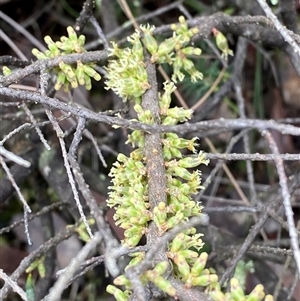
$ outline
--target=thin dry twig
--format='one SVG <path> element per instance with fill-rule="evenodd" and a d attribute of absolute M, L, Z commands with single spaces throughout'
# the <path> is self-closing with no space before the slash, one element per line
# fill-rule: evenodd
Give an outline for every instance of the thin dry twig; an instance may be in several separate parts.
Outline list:
<path fill-rule="evenodd" d="M 27 301 L 27 297 L 25 292 L 15 281 L 11 280 L 11 279 L 1 268 L 0 271 L 0 279 L 2 279 L 5 283 L 11 287 L 13 291 L 17 293 L 24 301 Z"/>
<path fill-rule="evenodd" d="M 95 233 L 95 234 L 91 240 L 83 247 L 77 255 L 77 256 L 73 258 L 68 266 L 65 270 L 59 277 L 51 289 L 49 294 L 44 298 L 43 297 L 43 301 L 57 301 L 61 300 L 61 296 L 67 285 L 69 281 L 73 276 L 76 271 L 87 257 L 90 253 L 90 252 L 94 250 L 101 241 L 103 236 L 99 233 Z"/>
<path fill-rule="evenodd" d="M 22 260 L 18 267 L 10 276 L 11 280 L 13 281 L 17 281 L 18 279 L 25 271 L 30 265 L 32 263 L 37 259 L 44 255 L 49 249 L 57 245 L 62 241 L 67 239 L 73 235 L 75 233 L 79 223 L 77 223 L 73 226 L 70 226 L 64 231 L 60 233 L 54 237 L 50 239 L 36 249 L 36 250 L 32 252 L 26 257 Z M 11 289 L 8 285 L 5 284 L 1 289 L 0 291 L 0 295 L 3 301 L 7 296 L 7 295 Z"/>
<path fill-rule="evenodd" d="M 226 119 L 222 118 L 213 120 L 209 120 L 193 123 L 186 122 L 185 124 L 172 126 L 150 125 L 117 117 L 106 116 L 106 114 L 93 112 L 83 107 L 79 107 L 62 102 L 55 98 L 40 95 L 35 93 L 16 90 L 4 87 L 0 87 L 0 95 L 4 95 L 19 99 L 40 103 L 47 106 L 67 112 L 78 117 L 82 117 L 94 122 L 102 122 L 108 124 L 134 129 L 141 130 L 148 133 L 177 132 L 177 133 L 196 132 L 205 132 L 210 129 L 218 129 L 228 133 L 229 130 L 246 129 L 259 129 L 257 130 L 272 129 L 278 131 L 283 134 L 288 134 L 298 136 L 300 136 L 300 128 L 290 124 L 280 123 L 273 120 L 247 119 Z"/>
<path fill-rule="evenodd" d="M 54 117 L 52 113 L 49 109 L 46 109 L 45 111 L 48 117 L 52 124 L 55 131 L 60 144 L 61 149 L 65 167 L 74 197 L 76 204 L 77 207 L 83 222 L 86 228 L 88 233 L 91 238 L 93 237 L 93 234 L 91 229 L 88 223 L 87 219 L 80 201 L 79 195 L 73 175 L 71 171 L 71 168 L 68 160 L 68 156 L 65 143 L 63 137 L 63 132 L 57 121 Z"/>
<path fill-rule="evenodd" d="M 271 193 L 265 205 L 266 210 L 263 211 L 258 220 L 251 229 L 248 235 L 243 243 L 240 247 L 236 255 L 230 262 L 228 266 L 223 274 L 220 279 L 220 284 L 222 285 L 227 281 L 234 270 L 237 264 L 242 258 L 249 248 L 253 242 L 256 236 L 267 220 L 269 215 L 269 211 L 276 211 L 281 205 L 281 195 L 276 194 L 275 198 Z M 300 179 L 299 175 L 291 177 L 289 183 L 288 187 L 291 194 L 295 189 L 299 187 L 300 183 Z"/>
<path fill-rule="evenodd" d="M 262 0 L 257 0 L 257 1 L 265 13 L 268 18 L 272 21 L 275 27 L 282 36 L 286 42 L 290 44 L 293 49 L 299 56 L 300 58 L 300 47 L 296 42 L 295 40 L 291 35 L 292 32 L 282 25 L 278 19 L 274 14 L 269 6 L 266 1 Z M 298 35 L 299 39 L 300 39 L 300 38 Z"/>
<path fill-rule="evenodd" d="M 299 240 L 293 216 L 294 215 L 291 204 L 291 196 L 288 187 L 287 183 L 287 179 L 284 168 L 283 161 L 279 156 L 275 162 L 279 179 L 279 184 L 280 184 L 283 201 L 283 203 L 285 210 L 285 214 L 287 218 L 287 222 L 289 227 L 289 235 L 291 240 L 291 244 L 294 254 L 294 256 L 298 270 L 298 274 L 300 274 L 300 255 Z M 265 130 L 261 134 L 267 139 L 270 148 L 274 154 L 278 156 L 279 152 L 278 147 L 275 141 L 270 132 Z"/>
<path fill-rule="evenodd" d="M 19 165 L 26 167 L 30 167 L 31 163 L 32 162 L 27 161 L 11 152 L 7 150 L 3 147 L 1 141 L 0 143 L 0 156 L 2 156 L 9 160 L 10 160 L 14 162 Z"/>

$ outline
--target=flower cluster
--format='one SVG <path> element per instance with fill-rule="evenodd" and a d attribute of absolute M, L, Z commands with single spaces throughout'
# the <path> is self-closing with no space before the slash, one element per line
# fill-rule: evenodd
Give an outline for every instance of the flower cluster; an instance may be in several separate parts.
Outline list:
<path fill-rule="evenodd" d="M 165 40 L 159 44 L 158 43 L 153 36 L 154 27 L 149 25 L 140 27 L 144 34 L 143 41 L 146 48 L 151 54 L 151 63 L 161 63 L 159 64 L 167 63 L 173 66 L 173 74 L 172 79 L 176 84 L 177 80 L 182 81 L 184 77 L 184 73 L 181 72 L 181 69 L 185 70 L 190 76 L 192 82 L 196 82 L 204 76 L 195 67 L 193 61 L 187 58 L 187 56 L 195 55 L 197 56 L 201 55 L 201 49 L 189 46 L 187 46 L 193 36 L 198 33 L 198 28 L 188 28 L 185 18 L 182 15 L 179 19 L 179 25 L 172 24 L 171 28 L 173 31 L 173 36 Z"/>
<path fill-rule="evenodd" d="M 180 223 L 193 216 L 201 216 L 201 206 L 193 200 L 193 196 L 201 189 L 201 174 L 197 167 L 202 164 L 209 164 L 203 153 L 197 153 L 197 138 L 185 139 L 174 133 L 161 133 L 161 138 L 167 183 L 166 190 L 167 202 L 159 202 L 154 208 L 150 208 L 148 197 L 148 182 L 146 166 L 143 150 L 145 144 L 144 133 L 136 129 L 128 137 L 128 143 L 137 148 L 128 157 L 123 154 L 119 154 L 110 173 L 113 185 L 109 194 L 108 205 L 117 209 L 114 217 L 116 224 L 125 230 L 123 245 L 133 247 L 138 244 L 143 235 L 147 233 L 149 222 L 154 222 L 158 230 L 158 235 L 162 235 Z M 137 114 L 138 121 L 148 124 L 154 124 L 152 113 L 141 106 L 141 96 L 149 87 L 144 61 L 143 45 L 151 55 L 150 63 L 155 64 L 168 63 L 173 66 L 172 82 L 164 82 L 164 92 L 158 95 L 161 125 L 173 125 L 190 120 L 193 111 L 177 107 L 170 107 L 172 94 L 176 89 L 174 82 L 184 78 L 181 68 L 191 75 L 192 82 L 202 78 L 202 74 L 196 70 L 192 61 L 187 59 L 187 55 L 201 55 L 201 49 L 185 46 L 197 31 L 195 28 L 189 29 L 184 18 L 180 16 L 178 25 L 172 25 L 173 36 L 160 43 L 153 37 L 154 27 L 148 26 L 141 26 L 142 35 L 138 30 L 128 40 L 133 47 L 121 49 L 113 42 L 110 54 L 116 58 L 109 62 L 107 69 L 107 89 L 111 89 L 125 100 L 130 99 L 135 102 L 133 107 Z M 165 255 L 169 260 L 160 262 L 152 269 L 146 271 L 140 275 L 140 280 L 144 286 L 150 281 L 158 288 L 170 296 L 177 298 L 175 289 L 167 279 L 166 274 L 170 272 L 184 283 L 186 288 L 197 286 L 205 287 L 205 292 L 215 301 L 260 301 L 265 296 L 259 285 L 247 296 L 241 294 L 239 283 L 235 279 L 231 280 L 231 291 L 224 294 L 218 283 L 218 277 L 213 269 L 205 268 L 208 257 L 207 253 L 200 251 L 203 246 L 202 234 L 197 233 L 195 228 L 191 227 L 179 234 L 170 241 Z M 107 286 L 107 291 L 115 296 L 117 301 L 129 300 L 133 287 L 126 275 L 120 275 L 114 281 L 114 285 Z M 132 259 L 125 269 L 136 265 L 144 259 L 145 252 L 131 253 Z M 271 296 L 266 296 L 266 301 L 272 301 Z M 123 291 L 115 286 L 124 286 Z M 187 150 L 193 153 L 186 156 Z"/>
<path fill-rule="evenodd" d="M 140 33 L 137 31 L 127 39 L 132 46 L 132 48 L 128 48 L 120 49 L 113 41 L 109 56 L 115 56 L 117 59 L 110 60 L 107 69 L 106 67 L 107 72 L 106 89 L 111 89 L 126 101 L 128 97 L 138 99 L 146 90 L 150 88 L 144 62 L 143 47 L 140 38 Z"/>
<path fill-rule="evenodd" d="M 233 51 L 229 48 L 227 40 L 225 36 L 219 31 L 215 28 L 213 28 L 212 31 L 215 37 L 217 47 L 222 51 L 222 52 L 221 56 L 226 60 L 228 59 L 228 55 L 234 56 L 233 55 Z"/>
<path fill-rule="evenodd" d="M 55 67 L 54 70 L 57 75 L 57 81 L 56 79 L 55 89 L 58 90 L 63 86 L 66 92 L 70 89 L 70 85 L 72 88 L 76 88 L 80 85 L 84 85 L 89 91 L 91 88 L 91 77 L 98 81 L 101 79 L 101 75 L 96 72 L 92 63 L 84 64 L 79 60 L 76 64 L 76 66 L 66 64 L 62 61 L 60 61 L 59 66 Z M 38 50 L 39 49 L 33 48 L 32 53 L 39 59 L 46 59 L 58 57 L 64 55 L 72 54 L 77 53 L 82 53 L 86 51 L 83 47 L 85 43 L 85 36 L 81 35 L 78 38 L 76 33 L 71 26 L 67 27 L 68 37 L 62 36 L 60 41 L 54 42 L 50 36 L 45 36 L 44 40 L 48 46 L 48 50 L 43 53 Z"/>
<path fill-rule="evenodd" d="M 150 63 L 159 64 L 167 63 L 173 65 L 174 73 L 173 71 L 172 81 L 177 83 L 177 79 L 183 80 L 184 76 L 180 69 L 185 70 L 191 77 L 192 82 L 195 82 L 203 77 L 201 73 L 195 68 L 193 61 L 189 60 L 186 56 L 197 55 L 201 55 L 201 48 L 190 47 L 186 47 L 192 36 L 199 31 L 195 28 L 189 29 L 184 18 L 185 17 L 179 17 L 179 25 L 172 24 L 173 36 L 160 43 L 153 37 L 154 26 L 146 25 L 147 26 L 140 25 L 140 31 L 137 31 L 126 40 L 133 46 L 121 49 L 116 43 L 112 42 L 112 46 L 109 56 L 115 57 L 109 63 L 106 69 L 107 71 L 106 89 L 111 89 L 125 101 L 129 98 L 133 98 L 136 102 L 140 102 L 140 97 L 150 86 L 148 82 L 144 61 L 143 44 L 151 55 Z M 183 108 L 172 108 L 173 115 L 177 115 L 178 111 L 184 112 Z M 141 31 L 144 36 L 141 38 Z"/>
<path fill-rule="evenodd" d="M 152 217 L 149 207 L 147 192 L 147 187 L 146 168 L 143 162 L 141 149 L 137 149 L 131 153 L 129 158 L 123 154 L 119 154 L 109 175 L 112 177 L 113 186 L 108 187 L 112 190 L 109 194 L 108 206 L 117 208 L 114 217 L 117 225 L 120 225 L 121 228 L 125 229 L 123 244 L 130 247 L 136 246 L 147 229 L 148 222 Z"/>

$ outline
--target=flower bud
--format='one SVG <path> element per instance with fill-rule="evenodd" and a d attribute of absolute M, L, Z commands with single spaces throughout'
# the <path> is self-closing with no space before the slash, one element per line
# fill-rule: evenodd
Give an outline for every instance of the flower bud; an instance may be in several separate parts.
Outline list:
<path fill-rule="evenodd" d="M 184 168 L 178 166 L 174 166 L 173 170 L 175 174 L 179 177 L 180 177 L 188 181 L 191 180 L 192 180 L 193 177 L 191 173 L 189 172 Z"/>
<path fill-rule="evenodd" d="M 179 234 L 174 238 L 170 244 L 170 251 L 174 253 L 178 252 L 183 246 L 184 245 L 184 241 L 185 235 L 184 233 L 181 233 Z"/>
<path fill-rule="evenodd" d="M 192 285 L 195 286 L 207 286 L 214 282 L 217 282 L 218 280 L 218 276 L 215 274 L 211 274 L 213 275 L 202 275 L 197 277 L 192 280 Z"/>
<path fill-rule="evenodd" d="M 70 40 L 73 41 L 77 41 L 77 35 L 73 28 L 70 26 L 68 26 L 67 29 L 68 35 Z"/>
<path fill-rule="evenodd" d="M 32 50 L 32 54 L 39 59 L 47 59 L 48 57 L 43 53 L 38 50 L 39 49 L 33 48 Z"/>
<path fill-rule="evenodd" d="M 143 40 L 143 42 L 146 48 L 152 55 L 156 54 L 158 47 L 157 41 L 156 40 L 150 32 L 145 32 Z"/>
<path fill-rule="evenodd" d="M 247 301 L 260 301 L 264 298 L 265 294 L 264 292 L 264 288 L 262 284 L 258 284 L 247 297 Z"/>
<path fill-rule="evenodd" d="M 66 77 L 65 74 L 60 72 L 58 75 L 54 88 L 56 89 L 54 90 L 58 90 L 64 85 L 65 85 L 66 81 Z"/>
<path fill-rule="evenodd" d="M 160 289 L 167 294 L 172 297 L 175 297 L 176 295 L 176 290 L 169 281 L 162 276 L 157 276 L 152 282 Z"/>
<path fill-rule="evenodd" d="M 157 272 L 159 276 L 160 275 L 163 275 L 167 270 L 169 266 L 169 262 L 167 261 L 162 261 L 157 264 L 156 265 L 153 270 Z"/>
<path fill-rule="evenodd" d="M 77 41 L 79 45 L 83 47 L 85 43 L 85 36 L 84 35 L 80 35 Z"/>
<path fill-rule="evenodd" d="M 183 255 L 176 253 L 176 254 L 173 259 L 173 260 L 177 267 L 180 275 L 183 279 L 183 281 L 186 281 L 190 273 L 190 267 Z"/>
<path fill-rule="evenodd" d="M 4 66 L 2 67 L 3 75 L 6 76 L 7 76 L 11 74 L 12 73 L 11 69 L 6 66 Z"/>
<path fill-rule="evenodd" d="M 128 296 L 121 290 L 112 285 L 108 285 L 106 288 L 106 291 L 114 296 L 117 301 L 126 301 L 128 300 Z"/>
<path fill-rule="evenodd" d="M 180 150 L 178 148 L 174 147 L 170 147 L 170 151 L 173 157 L 178 158 L 182 158 L 182 154 Z"/>
<path fill-rule="evenodd" d="M 114 279 L 113 283 L 116 285 L 121 286 L 123 285 L 130 286 L 131 284 L 128 278 L 125 275 L 122 275 L 118 276 L 118 277 Z"/>
<path fill-rule="evenodd" d="M 244 292 L 238 280 L 239 279 L 233 278 L 230 281 L 231 290 L 231 294 L 235 301 L 236 300 L 241 300 L 245 297 Z"/>
<path fill-rule="evenodd" d="M 157 52 L 158 57 L 166 55 L 170 53 L 174 50 L 175 46 L 178 42 L 178 38 L 172 37 L 163 41 L 159 46 Z"/>
<path fill-rule="evenodd" d="M 208 254 L 206 252 L 202 252 L 198 258 L 195 262 L 191 270 L 191 274 L 195 277 L 196 277 L 201 274 L 201 273 L 204 269 L 208 258 Z"/>
<path fill-rule="evenodd" d="M 101 78 L 100 74 L 95 71 L 91 66 L 84 64 L 83 63 L 83 68 L 85 73 L 96 80 L 97 81 L 99 81 Z"/>
<path fill-rule="evenodd" d="M 185 47 L 187 48 L 183 48 L 181 51 L 186 55 L 190 55 L 188 56 L 195 55 L 200 56 L 202 52 L 203 51 L 199 48 L 191 47 Z"/>

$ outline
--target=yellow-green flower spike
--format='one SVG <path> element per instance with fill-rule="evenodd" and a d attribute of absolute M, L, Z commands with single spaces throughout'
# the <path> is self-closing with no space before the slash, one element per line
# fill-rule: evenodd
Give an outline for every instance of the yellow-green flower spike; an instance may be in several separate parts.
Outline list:
<path fill-rule="evenodd" d="M 183 255 L 186 259 L 191 259 L 190 263 L 191 262 L 194 262 L 199 256 L 198 252 L 188 249 L 184 250 L 179 251 L 179 254 Z"/>
<path fill-rule="evenodd" d="M 133 235 L 129 237 L 124 239 L 123 241 L 123 245 L 129 247 L 135 247 L 140 241 L 143 235 L 144 234 L 136 234 L 134 235 Z"/>
<path fill-rule="evenodd" d="M 75 73 L 78 83 L 81 85 L 85 85 L 85 78 L 83 65 L 81 61 L 78 61 L 77 64 L 77 70 L 76 68 Z"/>
<path fill-rule="evenodd" d="M 138 252 L 133 254 L 130 256 L 135 256 L 129 263 L 125 269 L 125 271 L 130 267 L 134 266 L 138 264 L 144 259 L 145 255 L 145 253 L 143 252 Z"/>
<path fill-rule="evenodd" d="M 179 251 L 184 245 L 185 238 L 185 234 L 183 233 L 181 233 L 177 235 L 172 241 L 170 245 L 170 251 L 173 253 L 175 253 Z"/>
<path fill-rule="evenodd" d="M 211 291 L 210 290 L 209 295 L 212 299 L 212 300 L 217 301 L 230 301 L 232 300 L 230 297 L 230 299 L 226 297 L 226 296 L 222 291 L 218 290 L 213 290 L 215 291 Z"/>

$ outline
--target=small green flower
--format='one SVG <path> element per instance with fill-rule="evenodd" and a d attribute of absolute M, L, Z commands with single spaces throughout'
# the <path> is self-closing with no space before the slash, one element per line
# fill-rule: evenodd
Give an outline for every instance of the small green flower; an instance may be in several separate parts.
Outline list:
<path fill-rule="evenodd" d="M 206 252 L 202 252 L 198 258 L 195 262 L 191 270 L 191 273 L 193 277 L 195 277 L 201 274 L 201 273 L 204 269 L 205 268 L 208 257 L 208 254 Z"/>
<path fill-rule="evenodd" d="M 189 46 L 190 47 L 186 47 L 182 49 L 181 50 L 183 54 L 191 56 L 194 55 L 200 56 L 202 52 L 203 51 L 199 48 L 197 48 Z"/>
<path fill-rule="evenodd" d="M 240 284 L 238 280 L 239 279 L 233 278 L 230 281 L 231 290 L 231 294 L 234 299 L 234 300 L 238 301 L 239 300 L 243 300 L 245 296 L 244 293 L 243 289 Z"/>
<path fill-rule="evenodd" d="M 11 74 L 12 72 L 12 70 L 6 66 L 4 66 L 2 67 L 3 75 L 6 76 L 7 76 Z"/>
<path fill-rule="evenodd" d="M 227 40 L 225 36 L 219 31 L 215 28 L 213 28 L 212 31 L 215 37 L 217 47 L 222 51 L 222 57 L 227 60 L 229 55 L 233 56 L 233 51 L 230 49 L 229 48 Z"/>
<path fill-rule="evenodd" d="M 112 285 L 108 285 L 106 288 L 106 291 L 114 296 L 117 301 L 127 301 L 129 298 L 129 292 L 124 292 L 116 287 Z"/>
<path fill-rule="evenodd" d="M 158 45 L 157 41 L 156 40 L 153 36 L 153 33 L 154 27 L 147 26 L 143 26 L 141 25 L 140 27 L 144 34 L 143 41 L 144 45 L 149 52 L 150 54 L 154 55 L 157 53 Z M 155 63 L 154 61 L 153 63 Z"/>
<path fill-rule="evenodd" d="M 210 284 L 218 281 L 218 276 L 216 274 L 213 274 L 209 275 L 201 275 L 197 277 L 192 280 L 192 285 L 195 286 L 206 286 L 210 285 Z"/>

